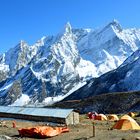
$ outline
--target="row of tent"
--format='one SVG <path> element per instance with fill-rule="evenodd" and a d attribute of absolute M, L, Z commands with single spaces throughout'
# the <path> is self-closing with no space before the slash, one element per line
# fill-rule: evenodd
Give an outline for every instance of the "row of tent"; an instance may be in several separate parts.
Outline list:
<path fill-rule="evenodd" d="M 127 115 L 122 116 L 119 120 L 119 117 L 115 114 L 111 114 L 107 116 L 103 114 L 98 114 L 94 112 L 91 116 L 91 113 L 88 113 L 88 118 L 96 120 L 107 121 L 107 120 L 110 121 L 114 121 L 116 122 L 114 126 L 113 125 L 112 129 L 129 130 L 140 130 L 140 126 L 139 125 L 132 117 L 133 117 L 137 114 L 134 113 L 131 113 L 131 112 Z"/>
<path fill-rule="evenodd" d="M 104 121 L 108 120 L 113 121 L 118 121 L 119 119 L 117 115 L 113 114 L 108 115 L 108 118 L 107 116 L 103 114 L 99 114 L 95 112 L 90 112 L 87 114 L 89 119 L 100 120 Z"/>

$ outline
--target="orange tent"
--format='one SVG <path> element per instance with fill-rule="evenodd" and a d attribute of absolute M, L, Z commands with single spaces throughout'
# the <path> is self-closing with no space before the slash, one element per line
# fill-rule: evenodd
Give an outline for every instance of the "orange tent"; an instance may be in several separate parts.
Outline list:
<path fill-rule="evenodd" d="M 133 112 L 129 112 L 128 115 L 131 117 L 135 117 L 137 115 Z"/>
<path fill-rule="evenodd" d="M 95 116 L 95 120 L 103 120 L 101 121 L 106 120 L 107 120 L 107 117 L 103 114 L 99 114 Z"/>
<path fill-rule="evenodd" d="M 134 119 L 127 115 L 124 115 L 113 127 L 113 129 L 129 130 L 140 130 L 140 126 L 138 124 Z"/>
<path fill-rule="evenodd" d="M 111 121 L 118 121 L 119 120 L 118 116 L 114 114 L 110 114 L 109 116 L 108 114 L 108 120 Z"/>
<path fill-rule="evenodd" d="M 48 137 L 52 137 L 60 134 L 61 133 L 65 132 L 69 132 L 69 129 L 65 127 L 56 127 L 42 126 L 38 126 L 36 127 L 30 127 L 26 128 L 18 129 L 19 135 L 23 137 L 23 136 L 28 137 L 44 138 Z"/>

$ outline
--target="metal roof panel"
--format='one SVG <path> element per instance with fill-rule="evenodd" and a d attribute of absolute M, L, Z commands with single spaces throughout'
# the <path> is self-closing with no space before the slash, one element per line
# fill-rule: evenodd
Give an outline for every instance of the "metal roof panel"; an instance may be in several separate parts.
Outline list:
<path fill-rule="evenodd" d="M 0 106 L 0 112 L 4 113 L 21 114 L 26 115 L 39 116 L 54 117 L 61 118 L 65 118 L 74 110 L 72 109 L 67 109 L 51 108 L 31 108 L 27 107 L 29 108 L 24 107 L 20 107 L 6 106 Z"/>

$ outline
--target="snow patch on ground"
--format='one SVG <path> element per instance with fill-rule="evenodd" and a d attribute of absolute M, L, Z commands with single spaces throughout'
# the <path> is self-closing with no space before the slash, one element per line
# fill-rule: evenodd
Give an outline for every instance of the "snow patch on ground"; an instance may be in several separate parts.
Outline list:
<path fill-rule="evenodd" d="M 116 85 L 117 84 L 113 84 L 109 89 L 109 90 L 113 90 Z"/>
<path fill-rule="evenodd" d="M 61 95 L 53 97 L 49 97 L 45 98 L 45 100 L 43 102 L 44 105 L 51 105 L 62 100 L 71 94 L 75 91 L 77 90 L 86 84 L 86 82 L 82 82 L 84 83 L 80 83 L 76 85 L 75 86 L 75 87 L 70 90 L 66 95 Z"/>
<path fill-rule="evenodd" d="M 86 80 L 91 78 L 94 77 L 98 77 L 97 70 L 94 64 L 89 61 L 88 61 L 81 59 L 79 64 L 77 68 L 76 69 L 78 72 L 80 77 L 83 78 L 83 77 L 87 78 L 86 79 Z M 85 76 L 85 72 L 86 73 L 86 77 Z"/>
<path fill-rule="evenodd" d="M 21 94 L 23 95 L 19 98 L 12 104 L 9 106 L 23 106 L 28 104 L 30 100 L 29 96 L 25 94 Z"/>
<path fill-rule="evenodd" d="M 0 64 L 0 71 L 5 71 L 3 72 L 8 71 L 9 71 L 9 66 L 4 64 Z"/>

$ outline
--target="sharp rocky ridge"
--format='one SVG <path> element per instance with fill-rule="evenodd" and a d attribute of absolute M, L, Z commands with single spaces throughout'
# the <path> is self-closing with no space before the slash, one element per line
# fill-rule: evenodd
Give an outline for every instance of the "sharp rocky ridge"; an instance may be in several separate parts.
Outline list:
<path fill-rule="evenodd" d="M 75 29 L 71 27 L 70 23 L 66 23 L 64 30 L 56 35 L 52 36 L 44 36 L 33 45 L 29 45 L 24 41 L 22 41 L 16 46 L 5 53 L 0 55 L 0 105 L 26 105 L 35 104 L 48 105 L 61 100 L 65 98 L 86 84 L 88 80 L 99 77 L 108 72 L 117 68 L 133 53 L 140 48 L 140 29 L 123 29 L 116 19 L 111 22 L 102 28 L 96 29 Z"/>

